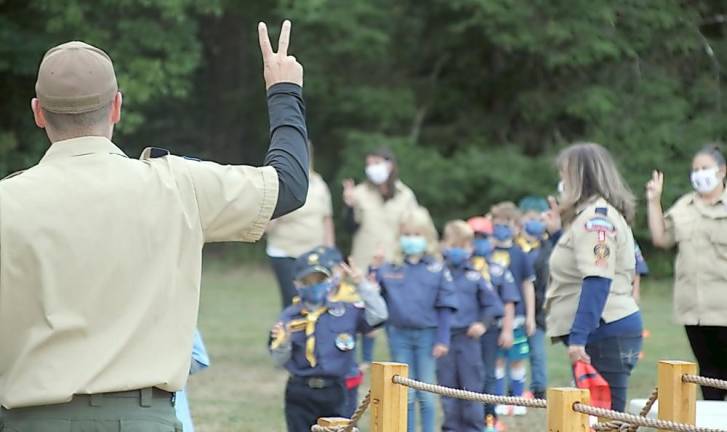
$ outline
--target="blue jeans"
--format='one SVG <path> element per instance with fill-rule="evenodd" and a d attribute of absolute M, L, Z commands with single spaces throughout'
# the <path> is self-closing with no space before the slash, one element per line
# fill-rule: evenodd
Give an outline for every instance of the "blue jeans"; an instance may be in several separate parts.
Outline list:
<path fill-rule="evenodd" d="M 533 393 L 544 393 L 547 388 L 547 357 L 545 343 L 545 330 L 536 327 L 535 333 L 527 339 L 531 350 L 530 351 L 531 383 L 530 388 Z"/>
<path fill-rule="evenodd" d="M 418 329 L 406 329 L 393 326 L 387 326 L 389 346 L 393 362 L 405 363 L 409 365 L 409 377 L 426 383 L 436 383 L 436 361 L 432 355 L 436 334 L 436 328 Z M 435 409 L 436 399 L 434 394 L 416 391 L 409 389 L 408 396 L 408 413 L 407 432 L 415 432 L 415 403 L 419 402 L 422 432 L 435 432 Z"/>
<path fill-rule="evenodd" d="M 640 335 L 610 337 L 587 343 L 586 352 L 591 358 L 591 364 L 608 383 L 611 391 L 611 409 L 618 411 L 625 411 L 628 383 L 631 373 L 637 362 L 642 346 L 642 336 Z"/>

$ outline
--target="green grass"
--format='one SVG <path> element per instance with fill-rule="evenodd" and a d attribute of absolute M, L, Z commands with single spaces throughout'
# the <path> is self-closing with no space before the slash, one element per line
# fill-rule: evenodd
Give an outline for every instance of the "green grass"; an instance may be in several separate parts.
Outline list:
<path fill-rule="evenodd" d="M 202 290 L 199 324 L 212 361 L 211 367 L 206 371 L 190 378 L 189 386 L 192 410 L 197 428 L 200 432 L 257 431 L 285 431 L 283 412 L 283 393 L 287 373 L 272 367 L 266 350 L 267 332 L 276 319 L 279 308 L 278 290 L 266 265 L 262 265 L 258 268 L 228 269 L 213 264 L 205 267 Z M 656 384 L 656 363 L 662 359 L 689 360 L 693 358 L 682 328 L 672 322 L 671 305 L 671 288 L 669 282 L 645 281 L 642 290 L 642 309 L 646 326 L 651 332 L 644 345 L 645 356 L 634 371 L 629 396 L 633 398 L 646 398 Z M 565 348 L 560 345 L 548 346 L 550 386 L 569 386 L 571 381 Z M 545 430 L 544 410 L 531 410 L 526 417 L 507 419 L 511 431 L 528 430 L 532 432 Z M 382 336 L 377 342 L 376 360 L 388 360 L 385 341 Z M 362 430 L 368 430 L 368 420 L 364 419 Z"/>

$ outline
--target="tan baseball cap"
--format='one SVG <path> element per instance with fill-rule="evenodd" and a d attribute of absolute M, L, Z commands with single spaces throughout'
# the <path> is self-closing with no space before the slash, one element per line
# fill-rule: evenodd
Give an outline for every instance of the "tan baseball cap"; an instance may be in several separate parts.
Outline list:
<path fill-rule="evenodd" d="M 44 109 L 51 112 L 75 114 L 93 111 L 106 105 L 113 100 L 118 91 L 117 82 L 112 62 L 109 56 L 100 49 L 80 41 L 72 41 L 57 46 L 47 51 L 40 64 L 36 85 L 36 95 Z"/>

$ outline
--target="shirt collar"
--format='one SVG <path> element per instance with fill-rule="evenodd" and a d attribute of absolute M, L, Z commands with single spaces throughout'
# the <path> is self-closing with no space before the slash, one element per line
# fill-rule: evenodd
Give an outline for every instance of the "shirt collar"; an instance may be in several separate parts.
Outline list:
<path fill-rule="evenodd" d="M 126 157 L 126 154 L 115 145 L 107 138 L 99 136 L 86 136 L 60 141 L 54 142 L 49 148 L 39 163 L 45 163 L 64 158 L 68 158 L 90 154 L 114 154 Z"/>

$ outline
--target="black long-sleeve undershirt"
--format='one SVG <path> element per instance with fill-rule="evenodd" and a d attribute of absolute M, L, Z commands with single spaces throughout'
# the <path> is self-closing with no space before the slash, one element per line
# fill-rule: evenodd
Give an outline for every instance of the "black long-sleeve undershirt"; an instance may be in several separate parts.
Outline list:
<path fill-rule="evenodd" d="M 307 131 L 305 119 L 305 105 L 302 95 L 302 87 L 291 83 L 279 83 L 272 86 L 267 93 L 270 128 L 271 143 L 264 161 L 264 165 L 273 167 L 277 172 L 279 184 L 279 189 L 276 207 L 273 213 L 273 218 L 279 217 L 298 209 L 305 203 L 309 182 L 309 157 L 307 143 Z"/>

